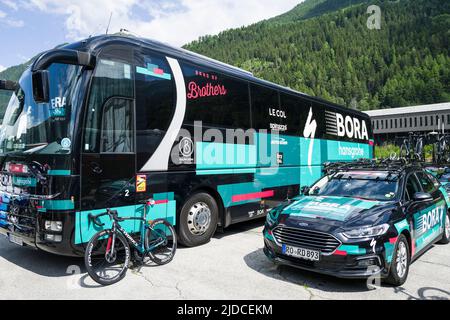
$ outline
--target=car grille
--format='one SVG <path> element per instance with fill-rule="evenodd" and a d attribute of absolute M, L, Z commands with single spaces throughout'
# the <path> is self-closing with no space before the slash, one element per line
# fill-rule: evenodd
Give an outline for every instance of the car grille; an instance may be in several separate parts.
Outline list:
<path fill-rule="evenodd" d="M 328 234 L 309 230 L 299 229 L 279 226 L 273 230 L 273 233 L 277 242 L 281 244 L 284 244 L 292 246 L 321 251 L 320 253 L 329 254 L 335 251 L 339 246 L 342 243 L 334 237 Z"/>

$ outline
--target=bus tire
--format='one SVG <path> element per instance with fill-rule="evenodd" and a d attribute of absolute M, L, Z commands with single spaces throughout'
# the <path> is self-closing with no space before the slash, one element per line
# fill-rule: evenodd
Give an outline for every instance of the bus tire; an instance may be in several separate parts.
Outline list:
<path fill-rule="evenodd" d="M 219 215 L 219 208 L 213 196 L 204 192 L 200 192 L 194 194 L 186 201 L 181 210 L 178 226 L 179 242 L 185 246 L 190 247 L 199 246 L 208 243 L 214 234 L 217 228 Z"/>

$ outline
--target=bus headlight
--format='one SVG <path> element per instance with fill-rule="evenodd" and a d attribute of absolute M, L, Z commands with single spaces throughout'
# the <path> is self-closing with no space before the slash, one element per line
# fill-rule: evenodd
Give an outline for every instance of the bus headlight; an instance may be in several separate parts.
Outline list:
<path fill-rule="evenodd" d="M 63 223 L 60 221 L 45 221 L 45 230 L 56 232 L 61 232 L 63 229 Z"/>
<path fill-rule="evenodd" d="M 369 238 L 383 235 L 387 232 L 389 228 L 389 224 L 383 224 L 378 226 L 370 227 L 365 227 L 346 231 L 342 233 L 345 237 L 350 239 Z"/>

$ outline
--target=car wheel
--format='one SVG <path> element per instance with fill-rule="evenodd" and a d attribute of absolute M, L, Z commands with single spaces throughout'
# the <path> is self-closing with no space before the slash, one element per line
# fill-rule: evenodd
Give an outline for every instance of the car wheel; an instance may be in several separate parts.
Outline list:
<path fill-rule="evenodd" d="M 178 226 L 179 230 L 179 242 L 188 247 L 194 247 L 208 243 L 215 232 L 218 224 L 219 208 L 214 198 L 210 194 L 201 192 L 195 194 L 188 199 L 181 210 Z"/>
<path fill-rule="evenodd" d="M 449 212 L 446 216 L 444 226 L 444 232 L 442 240 L 438 243 L 443 244 L 449 244 L 450 242 L 450 214 Z"/>
<path fill-rule="evenodd" d="M 385 280 L 386 283 L 396 286 L 401 286 L 406 282 L 409 272 L 409 268 L 411 260 L 409 246 L 408 242 L 405 236 L 403 234 L 399 236 L 390 269 L 389 276 Z"/>

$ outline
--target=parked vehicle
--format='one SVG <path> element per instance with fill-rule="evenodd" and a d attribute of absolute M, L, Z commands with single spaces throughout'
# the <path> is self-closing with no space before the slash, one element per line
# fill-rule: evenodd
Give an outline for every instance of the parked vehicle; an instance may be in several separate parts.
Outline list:
<path fill-rule="evenodd" d="M 437 242 L 445 244 L 450 242 L 449 196 L 440 183 L 419 164 L 405 164 L 401 162 L 385 161 L 384 163 L 366 162 L 330 166 L 325 176 L 309 188 L 304 188 L 304 194 L 275 208 L 268 214 L 264 232 L 265 246 L 264 251 L 268 258 L 276 263 L 283 264 L 344 278 L 365 278 L 379 274 L 386 282 L 398 286 L 403 284 L 407 279 L 411 262 Z"/>
<path fill-rule="evenodd" d="M 85 266 L 91 278 L 98 283 L 106 286 L 114 284 L 122 280 L 125 276 L 131 261 L 144 264 L 147 258 L 157 265 L 163 265 L 167 264 L 173 260 L 177 247 L 177 238 L 173 226 L 164 219 L 160 219 L 147 221 L 147 209 L 155 204 L 150 199 L 143 203 L 145 207 L 143 218 L 129 217 L 119 217 L 117 211 L 106 209 L 106 212 L 95 216 L 90 215 L 90 219 L 94 225 L 101 229 L 107 225 L 101 221 L 102 217 L 108 217 L 111 225 L 110 229 L 102 230 L 95 234 L 89 242 L 85 254 Z M 129 222 L 139 221 L 141 226 L 140 239 L 136 240 L 125 230 L 121 223 Z M 135 255 L 131 255 L 130 245 Z"/>
<path fill-rule="evenodd" d="M 12 89 L 14 93 L 7 108 L 0 134 L 0 193 L 11 200 L 6 211 L 13 223 L 0 229 L 12 241 L 61 255 L 82 256 L 89 241 L 98 231 L 89 219 L 90 214 L 97 215 L 109 208 L 118 212 L 119 217 L 142 217 L 143 209 L 140 200 L 152 198 L 156 203 L 148 212 L 152 219 L 164 219 L 176 227 L 180 243 L 189 246 L 197 246 L 208 242 L 218 228 L 223 229 L 234 223 L 264 217 L 270 209 L 287 199 L 299 194 L 300 186 L 312 183 L 321 176 L 322 163 L 326 161 L 346 161 L 373 157 L 373 133 L 368 115 L 256 78 L 251 73 L 197 54 L 149 40 L 126 35 L 111 35 L 94 37 L 42 53 L 23 74 L 19 83 L 0 82 L 0 88 Z M 140 225 L 129 223 L 124 227 L 129 234 L 139 233 Z M 235 130 L 248 135 L 234 137 Z M 231 132 L 230 142 L 223 138 Z M 14 202 L 19 197 L 25 201 Z"/>

